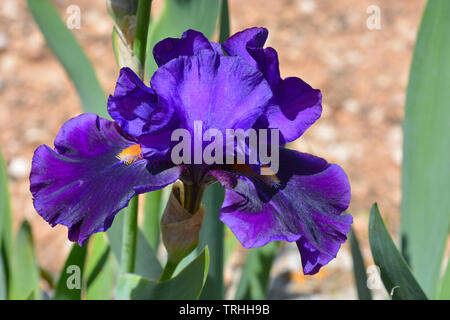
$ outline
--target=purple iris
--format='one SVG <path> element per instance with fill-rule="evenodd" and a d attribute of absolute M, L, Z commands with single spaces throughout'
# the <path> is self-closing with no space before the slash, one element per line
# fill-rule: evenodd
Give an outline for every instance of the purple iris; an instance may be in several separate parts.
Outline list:
<path fill-rule="evenodd" d="M 276 240 L 296 241 L 301 255 L 304 274 L 313 274 L 335 257 L 349 230 L 353 218 L 349 215 L 341 215 L 350 203 L 350 186 L 345 172 L 337 165 L 327 163 L 324 159 L 280 147 L 279 157 L 280 167 L 275 176 L 266 178 L 249 166 L 219 165 L 175 165 L 171 160 L 171 133 L 180 127 L 194 133 L 194 121 L 202 121 L 204 130 L 213 128 L 225 133 L 225 129 L 279 128 L 281 145 L 300 137 L 321 115 L 321 93 L 298 78 L 292 77 L 281 79 L 277 54 L 273 48 L 263 48 L 269 32 L 263 28 L 250 28 L 234 35 L 221 45 L 210 41 L 201 33 L 191 30 L 186 31 L 180 39 L 168 38 L 155 45 L 153 53 L 159 67 L 152 77 L 148 88 L 128 67 L 121 69 L 114 94 L 108 98 L 108 111 L 114 121 L 107 120 L 92 114 L 83 114 L 66 122 L 56 137 L 54 150 L 45 145 L 38 147 L 34 154 L 30 179 L 35 209 L 52 226 L 60 224 L 68 227 L 70 240 L 83 245 L 92 233 L 108 230 L 115 216 L 136 195 L 162 188 L 180 179 L 186 184 L 202 187 L 217 180 L 226 188 L 226 194 L 219 218 L 228 226 L 245 248 L 259 247 Z"/>

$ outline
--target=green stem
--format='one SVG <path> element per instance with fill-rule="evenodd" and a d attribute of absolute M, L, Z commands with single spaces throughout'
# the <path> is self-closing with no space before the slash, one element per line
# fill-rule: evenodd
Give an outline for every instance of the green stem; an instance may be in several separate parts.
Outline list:
<path fill-rule="evenodd" d="M 122 273 L 133 273 L 134 271 L 136 251 L 137 234 L 138 230 L 138 196 L 131 199 L 128 207 L 125 213 L 124 218 L 124 225 L 122 247 L 122 254 L 121 269 Z"/>
<path fill-rule="evenodd" d="M 170 280 L 179 262 L 176 262 L 172 261 L 169 259 L 166 264 L 162 273 L 159 281 L 163 281 Z"/>
<path fill-rule="evenodd" d="M 126 213 L 125 211 L 123 237 L 121 269 L 122 273 L 134 273 L 137 240 L 138 224 L 138 196 L 136 196 L 130 200 L 130 202 Z M 152 0 L 139 0 L 137 12 L 137 16 L 136 35 L 133 47 L 134 53 L 142 65 L 142 67 L 139 71 L 139 77 L 144 81 L 144 67 L 146 55 L 146 46 L 151 7 Z"/>
<path fill-rule="evenodd" d="M 146 53 L 146 48 L 148 29 L 149 25 L 151 8 L 152 0 L 139 0 L 137 12 L 136 34 L 135 38 L 133 48 L 134 53 L 141 63 L 143 67 L 145 63 Z"/>

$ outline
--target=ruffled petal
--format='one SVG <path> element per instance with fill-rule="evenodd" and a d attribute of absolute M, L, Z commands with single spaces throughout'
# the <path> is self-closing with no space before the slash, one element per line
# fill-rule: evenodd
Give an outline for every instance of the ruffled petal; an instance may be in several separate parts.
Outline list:
<path fill-rule="evenodd" d="M 183 33 L 182 38 L 167 38 L 159 42 L 154 46 L 153 51 L 153 55 L 156 62 L 158 66 L 162 66 L 171 60 L 180 56 L 191 56 L 197 53 L 201 50 L 208 49 L 213 50 L 213 47 L 207 38 L 200 32 L 193 30 L 188 30 Z"/>
<path fill-rule="evenodd" d="M 178 119 L 173 109 L 167 108 L 163 108 L 157 103 L 158 97 L 151 88 L 147 87 L 131 69 L 127 68 L 121 68 L 114 95 L 109 96 L 108 103 L 108 111 L 112 117 L 126 133 L 137 139 L 142 146 L 144 157 L 148 158 L 164 157 L 170 148 L 170 135 L 178 126 Z"/>
<path fill-rule="evenodd" d="M 301 136 L 316 120 L 320 118 L 322 111 L 322 96 L 320 90 L 314 89 L 299 78 L 290 77 L 280 81 L 275 89 L 273 102 L 266 110 L 264 116 L 268 122 L 268 127 L 273 128 L 278 128 L 282 136 L 281 144 L 287 143 L 295 140 Z"/>
<path fill-rule="evenodd" d="M 93 114 L 83 114 L 66 122 L 61 129 L 55 140 L 55 151 L 45 145 L 38 147 L 33 156 L 32 168 L 30 176 L 30 190 L 32 194 L 35 208 L 40 215 L 53 226 L 60 224 L 69 227 L 69 239 L 83 245 L 92 233 L 108 230 L 116 213 L 128 205 L 129 200 L 138 193 L 159 189 L 173 182 L 178 178 L 180 169 L 175 167 L 153 175 L 147 168 L 147 161 L 136 155 L 128 165 L 116 157 L 123 151 L 137 144 L 136 142 L 125 137 L 116 123 L 99 117 Z M 130 150 L 139 150 L 135 147 Z"/>
<path fill-rule="evenodd" d="M 251 127 L 255 121 L 262 113 L 272 95 L 270 88 L 259 71 L 245 63 L 241 58 L 224 56 L 208 50 L 203 50 L 193 56 L 182 56 L 172 60 L 158 69 L 151 79 L 151 85 L 159 97 L 159 103 L 166 107 L 175 109 L 180 118 L 181 127 L 187 129 L 192 133 L 194 132 L 194 121 L 202 121 L 203 129 L 213 128 L 223 132 L 227 129 L 235 129 L 239 128 L 245 130 Z"/>
<path fill-rule="evenodd" d="M 276 128 L 280 130 L 282 143 L 291 142 L 298 138 L 320 117 L 322 110 L 322 96 L 320 90 L 314 89 L 305 82 L 299 78 L 294 77 L 290 77 L 283 80 L 280 75 L 279 66 L 279 62 L 277 53 L 272 47 L 263 48 L 269 32 L 263 28 L 251 28 L 238 33 L 229 38 L 224 44 L 223 47 L 228 54 L 242 57 L 247 63 L 258 68 L 263 74 L 270 86 L 273 92 L 273 98 L 261 119 L 257 122 L 266 124 L 268 128 Z"/>
<path fill-rule="evenodd" d="M 248 48 L 262 48 L 267 39 L 268 35 L 268 30 L 264 28 L 254 27 L 252 28 L 246 29 L 233 35 L 223 43 L 223 48 L 229 55 L 234 56 L 239 56 L 245 60 L 249 64 L 257 68 L 257 63 L 253 57 L 248 53 Z"/>
<path fill-rule="evenodd" d="M 131 136 L 136 137 L 155 129 L 150 125 L 151 115 L 154 114 L 159 115 L 159 119 L 164 119 L 157 111 L 157 97 L 153 90 L 145 85 L 131 69 L 126 67 L 121 69 L 116 85 L 114 95 L 110 95 L 108 102 L 108 111 L 112 118 L 119 124 L 121 128 Z M 155 121 L 158 126 L 159 122 Z"/>
<path fill-rule="evenodd" d="M 353 218 L 349 215 L 340 215 L 348 207 L 350 200 L 350 187 L 347 176 L 339 166 L 327 163 L 324 159 L 290 150 L 280 149 L 280 171 L 276 174 L 277 182 L 275 177 L 236 176 L 226 178 L 215 175 L 227 189 L 224 203 L 220 215 L 220 219 L 229 226 L 239 241 L 247 248 L 263 246 L 269 242 L 277 240 L 296 241 L 299 246 L 305 274 L 312 274 L 317 272 L 321 266 L 327 263 L 336 256 L 340 246 L 346 239 L 346 235 L 349 231 Z"/>
<path fill-rule="evenodd" d="M 225 54 L 223 52 L 222 45 L 219 43 L 211 41 L 210 43 L 213 49 L 217 54 L 221 55 Z"/>

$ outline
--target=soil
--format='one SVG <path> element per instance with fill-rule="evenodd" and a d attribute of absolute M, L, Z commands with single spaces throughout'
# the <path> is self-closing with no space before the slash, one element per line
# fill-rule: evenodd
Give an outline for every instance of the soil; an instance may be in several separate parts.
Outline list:
<path fill-rule="evenodd" d="M 403 0 L 391 1 L 357 0 L 250 0 L 246 1 L 230 0 L 231 29 L 233 33 L 252 26 L 264 26 L 270 30 L 268 44 L 278 51 L 282 76 L 298 76 L 323 92 L 324 106 L 323 116 L 291 147 L 326 158 L 330 162 L 340 164 L 348 174 L 352 188 L 352 200 L 348 212 L 354 216 L 354 226 L 364 249 L 364 255 L 370 265 L 367 236 L 368 212 L 373 202 L 378 202 L 392 234 L 399 229 L 401 193 L 402 125 L 408 76 L 416 34 L 426 0 Z M 43 38 L 27 9 L 25 1 L 2 0 L 0 6 L 0 146 L 8 165 L 9 183 L 15 231 L 24 218 L 32 223 L 39 263 L 54 274 L 60 269 L 70 247 L 65 226 L 52 228 L 34 211 L 28 178 L 33 152 L 40 144 L 53 145 L 53 140 L 62 124 L 81 112 L 80 103 L 75 90 L 63 69 L 47 47 Z M 280 255 L 275 264 L 271 297 L 297 298 L 354 297 L 348 244 L 344 244 L 336 262 L 315 277 L 302 277 L 300 270 L 300 259 L 287 245 L 288 259 Z M 112 23 L 107 13 L 104 1 L 79 0 L 75 2 L 81 9 L 81 27 L 73 32 L 95 67 L 99 80 L 107 93 L 112 93 L 118 74 L 111 43 Z M 369 29 L 366 21 L 374 15 L 371 5 L 380 6 L 381 29 Z M 75 1 L 59 0 L 53 1 L 64 18 L 68 17 L 66 10 Z M 240 267 L 241 248 L 231 262 L 231 269 Z M 160 0 L 154 0 L 155 5 L 160 6 Z M 231 275 L 227 281 L 233 282 Z"/>

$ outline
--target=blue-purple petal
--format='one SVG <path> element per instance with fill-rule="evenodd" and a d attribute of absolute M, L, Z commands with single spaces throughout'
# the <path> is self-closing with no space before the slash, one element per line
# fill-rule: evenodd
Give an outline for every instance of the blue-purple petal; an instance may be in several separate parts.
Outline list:
<path fill-rule="evenodd" d="M 255 67 L 258 66 L 254 58 L 248 53 L 248 48 L 262 48 L 267 39 L 268 35 L 268 30 L 264 28 L 253 27 L 253 28 L 246 29 L 233 35 L 223 43 L 223 48 L 229 55 L 234 56 L 239 56 L 243 58 L 247 63 Z"/>
<path fill-rule="evenodd" d="M 200 32 L 193 30 L 188 30 L 183 33 L 182 38 L 167 38 L 159 42 L 154 46 L 153 51 L 153 55 L 156 62 L 158 66 L 162 66 L 171 60 L 179 57 L 180 56 L 191 56 L 197 53 L 201 50 L 208 49 L 212 50 L 213 48 L 211 44 L 207 38 Z"/>
<path fill-rule="evenodd" d="M 234 182 L 218 177 L 227 189 L 224 203 L 221 210 L 220 219 L 229 226 L 239 241 L 247 248 L 263 246 L 269 242 L 277 240 L 296 241 L 299 246 L 305 274 L 314 274 L 324 265 L 336 256 L 341 244 L 345 241 L 352 222 L 352 216 L 340 214 L 348 207 L 350 200 L 350 187 L 347 176 L 339 166 L 327 163 L 324 159 L 290 150 L 280 149 L 280 171 L 276 174 L 279 181 L 277 186 L 270 185 L 262 180 L 244 176 L 234 177 Z"/>
<path fill-rule="evenodd" d="M 266 109 L 264 117 L 268 120 L 268 127 L 273 128 L 278 128 L 282 136 L 282 143 L 290 142 L 295 140 L 303 134 L 316 120 L 320 118 L 322 111 L 322 96 L 320 90 L 314 89 L 302 80 L 295 77 L 290 77 L 282 80 L 274 90 L 274 96 L 273 103 Z"/>
<path fill-rule="evenodd" d="M 283 80 L 280 75 L 278 56 L 276 51 L 272 47 L 263 48 L 269 32 L 263 28 L 250 28 L 236 34 L 229 38 L 223 45 L 226 52 L 231 55 L 242 57 L 247 63 L 258 68 L 263 74 L 270 86 L 273 92 L 273 98 L 261 119 L 257 123 L 264 123 L 270 128 L 277 128 L 280 130 L 282 143 L 290 142 L 298 138 L 320 117 L 322 110 L 322 97 L 320 90 L 312 89 L 309 85 L 299 78 L 291 77 Z"/>
<path fill-rule="evenodd" d="M 151 79 L 151 85 L 159 97 L 159 103 L 166 107 L 175 109 L 180 118 L 181 127 L 194 132 L 194 121 L 202 121 L 204 130 L 211 128 L 218 129 L 225 133 L 225 129 L 235 129 L 240 128 L 245 130 L 251 127 L 264 110 L 272 95 L 270 88 L 260 72 L 247 64 L 240 57 L 233 57 L 223 56 L 209 50 L 203 50 L 192 56 L 182 56 L 172 60 L 158 69 Z"/>
<path fill-rule="evenodd" d="M 130 164 L 126 164 L 115 157 L 123 150 L 137 143 L 126 137 L 116 123 L 99 117 L 93 114 L 84 114 L 70 120 L 64 124 L 55 140 L 55 151 L 45 145 L 38 147 L 34 154 L 30 179 L 30 187 L 35 208 L 42 217 L 53 226 L 60 224 L 69 227 L 69 239 L 83 245 L 92 233 L 108 230 L 117 212 L 128 205 L 129 200 L 138 193 L 159 189 L 175 181 L 179 175 L 179 168 L 172 168 L 157 174 L 152 174 L 146 169 L 147 161 L 140 158 Z"/>
<path fill-rule="evenodd" d="M 147 87 L 131 69 L 127 68 L 121 68 L 114 95 L 109 96 L 108 103 L 108 111 L 112 117 L 126 133 L 135 138 L 141 144 L 144 157 L 148 158 L 153 156 L 153 158 L 166 156 L 170 148 L 170 136 L 172 131 L 178 127 L 178 119 L 173 109 L 167 108 L 163 108 L 158 103 L 158 98 L 153 89 Z"/>

